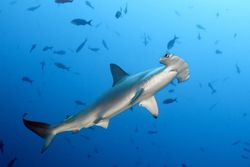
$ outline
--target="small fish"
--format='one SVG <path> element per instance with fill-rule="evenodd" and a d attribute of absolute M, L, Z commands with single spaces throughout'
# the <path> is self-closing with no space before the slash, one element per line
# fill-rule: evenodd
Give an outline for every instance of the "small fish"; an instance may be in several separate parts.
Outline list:
<path fill-rule="evenodd" d="M 218 54 L 223 54 L 223 52 L 221 50 L 217 49 L 216 49 L 215 53 Z"/>
<path fill-rule="evenodd" d="M 205 27 L 199 24 L 197 24 L 196 27 L 201 30 L 205 31 L 207 29 Z"/>
<path fill-rule="evenodd" d="M 11 5 L 15 5 L 17 2 L 17 0 L 12 0 L 12 2 L 11 0 L 9 4 Z"/>
<path fill-rule="evenodd" d="M 30 49 L 29 53 L 30 53 L 36 48 L 36 44 L 33 44 Z"/>
<path fill-rule="evenodd" d="M 102 24 L 102 22 L 101 22 L 95 25 L 97 26 L 94 27 L 99 28 Z"/>
<path fill-rule="evenodd" d="M 109 50 L 109 48 L 105 40 L 102 40 L 102 43 L 105 49 L 108 50 Z"/>
<path fill-rule="evenodd" d="M 121 10 L 116 11 L 115 15 L 116 19 L 119 19 L 122 15 L 122 8 L 119 9 Z"/>
<path fill-rule="evenodd" d="M 85 1 L 85 5 L 89 7 L 94 10 L 95 9 L 89 1 Z"/>
<path fill-rule="evenodd" d="M 44 68 L 46 64 L 45 61 L 41 61 L 40 63 L 42 71 L 44 71 Z"/>
<path fill-rule="evenodd" d="M 113 32 L 116 36 L 120 36 L 121 35 L 120 32 L 116 31 L 113 31 Z"/>
<path fill-rule="evenodd" d="M 126 5 L 123 11 L 125 15 L 126 13 L 127 15 L 128 10 L 128 6 L 126 2 Z"/>
<path fill-rule="evenodd" d="M 173 48 L 177 39 L 179 39 L 175 34 L 174 38 L 169 41 L 167 45 L 167 49 L 169 50 Z"/>
<path fill-rule="evenodd" d="M 173 89 L 168 90 L 169 93 L 174 93 L 175 90 Z"/>
<path fill-rule="evenodd" d="M 52 46 L 45 46 L 43 49 L 44 52 L 50 50 L 54 49 L 53 48 Z"/>
<path fill-rule="evenodd" d="M 180 16 L 180 13 L 176 10 L 174 11 L 175 15 Z"/>
<path fill-rule="evenodd" d="M 213 86 L 211 82 L 210 83 L 209 81 L 208 86 L 211 90 L 212 91 L 211 94 L 217 93 L 216 92 L 216 91 Z"/>
<path fill-rule="evenodd" d="M 70 3 L 74 1 L 72 0 L 55 0 L 55 3 L 63 4 L 66 3 Z"/>
<path fill-rule="evenodd" d="M 146 47 L 147 46 L 149 42 L 148 41 L 146 37 L 144 37 L 144 39 L 143 43 Z"/>
<path fill-rule="evenodd" d="M 214 104 L 209 107 L 209 109 L 210 111 L 214 109 L 217 105 L 217 103 Z"/>
<path fill-rule="evenodd" d="M 76 105 L 82 105 L 83 106 L 87 104 L 79 100 L 76 100 L 74 101 Z"/>
<path fill-rule="evenodd" d="M 198 40 L 201 40 L 202 39 L 200 33 L 199 33 L 197 37 Z"/>
<path fill-rule="evenodd" d="M 249 159 L 249 157 L 245 155 L 241 155 L 241 158 L 244 159 Z"/>
<path fill-rule="evenodd" d="M 87 42 L 87 38 L 85 38 L 85 40 L 77 47 L 76 52 L 76 53 L 80 52 Z"/>
<path fill-rule="evenodd" d="M 157 134 L 158 132 L 157 131 L 149 130 L 147 133 L 151 135 Z"/>
<path fill-rule="evenodd" d="M 144 38 L 143 43 L 146 47 L 151 39 L 151 37 L 145 33 L 144 34 L 143 40 Z"/>
<path fill-rule="evenodd" d="M 246 152 L 250 153 L 250 149 L 248 148 L 247 148 L 242 149 Z"/>
<path fill-rule="evenodd" d="M 243 113 L 242 116 L 245 117 L 249 114 L 246 113 Z"/>
<path fill-rule="evenodd" d="M 13 167 L 14 164 L 17 159 L 15 156 L 13 159 L 8 162 L 7 167 Z"/>
<path fill-rule="evenodd" d="M 241 73 L 240 66 L 239 68 L 238 64 L 235 65 L 236 69 L 236 71 L 239 75 Z"/>
<path fill-rule="evenodd" d="M 97 52 L 101 49 L 98 48 L 88 47 L 88 49 L 94 52 Z"/>
<path fill-rule="evenodd" d="M 25 76 L 23 78 L 22 76 L 22 81 L 25 82 L 32 84 L 33 80 L 32 81 L 29 77 Z"/>
<path fill-rule="evenodd" d="M 201 152 L 205 152 L 205 151 L 204 147 L 200 146 L 200 150 Z"/>
<path fill-rule="evenodd" d="M 217 19 L 220 15 L 219 12 L 217 12 L 216 15 Z"/>
<path fill-rule="evenodd" d="M 66 51 L 62 50 L 56 50 L 58 51 L 54 51 L 53 53 L 59 55 L 65 55 L 66 53 Z"/>
<path fill-rule="evenodd" d="M 170 104 L 176 102 L 177 102 L 177 98 L 171 99 L 173 98 L 168 98 L 170 99 L 165 99 L 163 102 L 163 104 Z"/>
<path fill-rule="evenodd" d="M 240 144 L 242 142 L 239 140 L 235 141 L 230 145 L 234 146 Z"/>
<path fill-rule="evenodd" d="M 87 158 L 91 158 L 92 156 L 89 152 L 87 155 Z"/>
<path fill-rule="evenodd" d="M 53 64 L 55 65 L 55 66 L 61 69 L 69 71 L 70 67 L 68 67 L 61 63 L 57 62 Z"/>
<path fill-rule="evenodd" d="M 213 43 L 216 45 L 220 43 L 219 42 L 221 41 L 217 40 Z"/>
<path fill-rule="evenodd" d="M 182 167 L 186 167 L 188 166 L 184 163 L 182 163 L 181 165 Z"/>
<path fill-rule="evenodd" d="M 234 33 L 233 37 L 235 38 L 239 35 L 237 33 Z"/>
<path fill-rule="evenodd" d="M 4 152 L 4 144 L 3 140 L 0 139 L 0 150 L 3 155 Z"/>
<path fill-rule="evenodd" d="M 35 6 L 27 8 L 28 11 L 34 11 L 40 8 L 41 6 L 42 5 L 39 5 Z"/>
<path fill-rule="evenodd" d="M 91 20 L 87 21 L 83 19 L 77 18 L 75 19 L 74 19 L 70 22 L 73 24 L 77 26 L 83 26 L 87 25 L 92 26 L 91 22 L 93 21 Z"/>

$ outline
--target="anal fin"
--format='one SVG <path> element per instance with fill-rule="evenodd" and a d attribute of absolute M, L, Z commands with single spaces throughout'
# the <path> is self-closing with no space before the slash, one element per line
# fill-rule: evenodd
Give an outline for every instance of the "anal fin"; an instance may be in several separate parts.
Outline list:
<path fill-rule="evenodd" d="M 140 102 L 139 105 L 140 107 L 144 107 L 151 113 L 154 118 L 157 118 L 158 116 L 158 106 L 156 100 L 154 96 L 151 96 L 151 97 Z"/>

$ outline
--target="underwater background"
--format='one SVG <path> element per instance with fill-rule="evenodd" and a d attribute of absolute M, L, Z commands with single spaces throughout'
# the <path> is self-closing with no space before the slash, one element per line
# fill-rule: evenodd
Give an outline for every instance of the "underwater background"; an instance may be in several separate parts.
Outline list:
<path fill-rule="evenodd" d="M 249 68 L 250 58 L 249 54 L 250 32 L 250 3 L 246 0 L 202 0 L 178 0 L 174 1 L 162 0 L 75 0 L 71 2 L 67 0 L 1 0 L 0 6 L 0 166 L 17 167 L 46 167 L 58 166 L 63 167 L 76 166 L 93 167 L 97 166 L 110 167 L 125 167 L 129 166 L 148 167 L 242 167 L 250 165 L 250 133 L 249 102 L 250 89 Z M 72 115 L 83 109 L 112 86 L 112 77 L 110 72 L 109 63 L 116 63 L 131 75 L 147 69 L 160 66 L 159 59 L 167 53 L 171 53 L 179 56 L 189 63 L 190 71 L 190 79 L 186 82 L 179 84 L 175 82 L 170 84 L 156 95 L 160 115 L 156 120 L 143 108 L 137 106 L 119 115 L 111 120 L 108 129 L 97 127 L 90 129 L 84 129 L 75 134 L 65 133 L 58 135 L 50 147 L 43 155 L 40 151 L 43 141 L 23 125 L 22 118 L 24 114 L 29 119 L 53 124 L 64 120 L 66 116 Z M 88 21 L 85 25 L 78 25 L 71 21 L 77 18 Z M 162 102 L 167 99 L 177 99 L 169 105 Z M 171 40 L 174 45 L 169 47 Z"/>

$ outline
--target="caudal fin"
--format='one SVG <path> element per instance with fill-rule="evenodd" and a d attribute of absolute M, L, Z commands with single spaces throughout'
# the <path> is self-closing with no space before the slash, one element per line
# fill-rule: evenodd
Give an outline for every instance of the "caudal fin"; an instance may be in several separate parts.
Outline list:
<path fill-rule="evenodd" d="M 189 67 L 188 65 L 184 60 L 177 56 L 175 56 L 171 54 L 166 54 L 165 56 L 160 59 L 160 62 L 165 65 L 168 67 L 166 68 L 171 68 L 173 70 L 177 71 L 177 75 L 176 78 L 180 84 L 181 81 L 182 82 L 183 82 L 189 79 L 190 75 L 189 74 Z"/>
<path fill-rule="evenodd" d="M 45 123 L 40 122 L 36 122 L 28 120 L 27 120 L 23 118 L 23 122 L 26 127 L 33 132 L 44 139 L 45 139 L 45 142 L 41 150 L 41 153 L 45 152 L 53 140 L 55 136 L 55 135 L 50 127 L 50 125 Z"/>
<path fill-rule="evenodd" d="M 92 20 L 89 20 L 88 23 L 91 27 L 92 25 Z"/>
<path fill-rule="evenodd" d="M 175 34 L 174 36 L 174 40 L 180 39 L 179 38 L 179 36 L 178 38 Z"/>

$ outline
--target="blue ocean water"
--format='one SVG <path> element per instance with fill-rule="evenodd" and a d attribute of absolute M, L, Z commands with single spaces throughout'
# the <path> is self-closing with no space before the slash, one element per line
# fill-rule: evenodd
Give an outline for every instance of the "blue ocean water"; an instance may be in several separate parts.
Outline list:
<path fill-rule="evenodd" d="M 63 167 L 76 166 L 93 167 L 97 166 L 118 167 L 136 166 L 141 167 L 240 167 L 249 166 L 250 162 L 249 107 L 250 81 L 248 75 L 249 71 L 249 35 L 250 23 L 246 20 L 250 17 L 249 8 L 249 2 L 245 0 L 235 1 L 210 1 L 188 0 L 184 1 L 150 0 L 119 0 L 113 1 L 81 0 L 60 4 L 53 1 L 31 0 L 9 0 L 0 2 L 0 118 L 0 166 L 29 167 L 59 166 Z M 64 120 L 67 115 L 72 115 L 87 107 L 74 102 L 78 100 L 89 105 L 98 97 L 112 86 L 112 78 L 109 66 L 111 62 L 117 64 L 130 74 L 134 74 L 147 69 L 160 66 L 159 59 L 167 53 L 171 53 L 179 56 L 189 63 L 190 71 L 190 79 L 182 84 L 169 85 L 155 96 L 157 101 L 160 113 L 158 119 L 154 119 L 145 109 L 137 106 L 119 115 L 111 120 L 107 130 L 97 126 L 93 129 L 84 129 L 77 133 L 67 133 L 59 134 L 45 153 L 39 153 L 44 141 L 26 128 L 22 121 L 23 114 L 27 113 L 27 119 L 54 124 Z M 78 17 L 87 21 L 92 20 L 91 25 L 76 26 L 70 22 Z M 163 104 L 164 99 L 177 99 L 177 103 Z M 172 48 L 167 48 L 169 41 L 178 36 Z M 58 68 L 54 63 L 60 63 L 70 70 Z M 86 40 L 86 43 L 80 51 L 76 52 L 78 46 Z M 52 47 L 44 52 L 45 46 Z"/>

